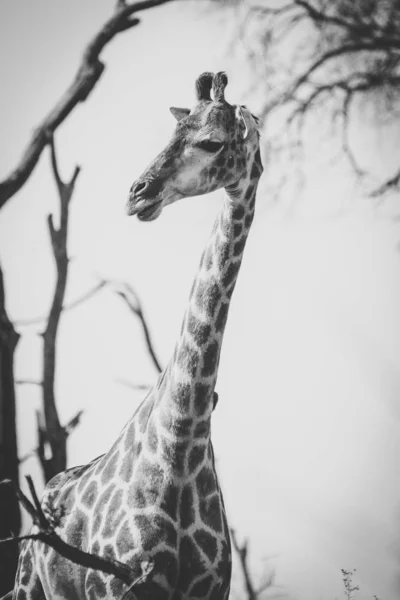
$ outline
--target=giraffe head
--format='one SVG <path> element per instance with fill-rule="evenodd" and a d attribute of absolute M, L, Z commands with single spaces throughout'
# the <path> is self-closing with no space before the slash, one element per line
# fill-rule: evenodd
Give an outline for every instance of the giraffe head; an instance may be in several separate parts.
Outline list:
<path fill-rule="evenodd" d="M 249 164 L 259 150 L 257 127 L 257 119 L 243 106 L 230 104 L 225 100 L 224 91 L 227 84 L 227 75 L 221 71 L 215 75 L 207 72 L 200 75 L 196 81 L 197 103 L 193 109 L 171 107 L 171 112 L 178 122 L 171 141 L 132 185 L 128 198 L 127 211 L 129 215 L 137 215 L 140 220 L 147 221 L 153 220 L 159 216 L 165 206 L 183 198 L 205 194 L 223 187 L 228 190 L 233 198 L 240 182 L 251 178 Z"/>

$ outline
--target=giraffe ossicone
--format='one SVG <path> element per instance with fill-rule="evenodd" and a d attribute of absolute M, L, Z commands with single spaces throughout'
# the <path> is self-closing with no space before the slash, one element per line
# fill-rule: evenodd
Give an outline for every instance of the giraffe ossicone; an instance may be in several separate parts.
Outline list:
<path fill-rule="evenodd" d="M 226 196 L 217 217 L 194 280 L 181 331 L 172 356 L 156 383 L 107 453 L 84 466 L 72 468 L 57 476 L 47 485 L 42 502 L 43 510 L 50 515 L 63 506 L 63 516 L 56 531 L 66 542 L 89 552 L 118 560 L 134 568 L 147 562 L 153 566 L 149 576 L 125 596 L 141 600 L 227 600 L 229 593 L 231 570 L 231 548 L 224 504 L 216 473 L 211 438 L 211 415 L 218 397 L 215 391 L 220 353 L 229 307 L 254 213 L 257 186 L 262 170 L 256 120 L 245 107 L 232 105 L 225 100 L 226 74 L 203 73 L 196 81 L 197 104 L 191 109 L 171 109 L 178 122 L 171 141 L 130 188 L 127 211 L 142 221 L 155 220 L 167 205 L 186 197 L 204 194 L 225 187 Z M 13 596 L 14 600 L 122 598 L 128 587 L 117 578 L 73 564 L 49 547 L 31 540 L 23 544 Z"/>

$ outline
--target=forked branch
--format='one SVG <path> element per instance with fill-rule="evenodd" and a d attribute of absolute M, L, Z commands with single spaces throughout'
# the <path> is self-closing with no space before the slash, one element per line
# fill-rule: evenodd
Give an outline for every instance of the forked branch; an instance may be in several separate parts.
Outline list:
<path fill-rule="evenodd" d="M 80 65 L 72 82 L 55 105 L 35 130 L 18 164 L 5 180 L 0 183 L 0 209 L 24 184 L 30 176 L 38 161 L 42 152 L 59 126 L 79 103 L 85 101 L 92 91 L 103 73 L 105 65 L 100 59 L 101 52 L 108 43 L 118 34 L 139 24 L 140 20 L 132 15 L 140 11 L 155 7 L 171 1 L 172 0 L 145 0 L 129 4 L 122 1 L 117 2 L 114 13 L 103 25 L 90 41 L 83 53 Z"/>
<path fill-rule="evenodd" d="M 49 141 L 51 152 L 51 163 L 53 175 L 57 186 L 60 203 L 60 221 L 58 229 L 54 224 L 52 215 L 48 215 L 48 225 L 51 243 L 57 271 L 57 278 L 51 307 L 43 337 L 43 374 L 42 381 L 43 415 L 39 414 L 37 421 L 39 443 L 38 448 L 38 454 L 46 482 L 49 481 L 53 476 L 66 468 L 67 461 L 66 448 L 66 441 L 69 431 L 60 424 L 55 399 L 55 381 L 56 343 L 59 323 L 63 306 L 67 282 L 69 260 L 67 252 L 67 244 L 69 217 L 69 206 L 81 167 L 76 166 L 69 182 L 64 182 L 61 177 L 56 152 L 55 144 L 53 136 L 49 134 Z"/>
<path fill-rule="evenodd" d="M 248 541 L 246 538 L 241 545 L 238 542 L 235 530 L 231 528 L 230 531 L 233 547 L 237 554 L 243 575 L 245 588 L 247 595 L 247 600 L 259 600 L 261 594 L 274 586 L 274 573 L 269 573 L 257 587 L 253 582 L 248 565 Z"/>

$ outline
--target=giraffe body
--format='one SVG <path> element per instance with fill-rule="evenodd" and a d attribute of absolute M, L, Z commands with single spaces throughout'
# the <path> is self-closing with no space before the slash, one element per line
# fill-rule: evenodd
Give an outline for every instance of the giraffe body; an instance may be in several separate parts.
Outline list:
<path fill-rule="evenodd" d="M 133 185 L 128 199 L 128 214 L 135 214 L 143 221 L 156 219 L 166 205 L 187 196 L 203 194 L 225 186 L 227 194 L 202 257 L 192 288 L 180 335 L 171 358 L 157 383 L 128 422 L 109 452 L 87 465 L 70 469 L 54 478 L 47 486 L 42 503 L 44 511 L 51 515 L 61 507 L 63 512 L 56 530 L 65 541 L 88 552 L 116 559 L 135 568 L 148 561 L 154 565 L 150 576 L 125 597 L 141 600 L 226 600 L 229 594 L 231 570 L 231 548 L 223 500 L 216 475 L 210 432 L 220 351 L 231 298 L 239 270 L 246 240 L 253 219 L 257 184 L 262 171 L 256 122 L 246 108 L 229 105 L 224 98 L 226 75 L 204 73 L 196 82 L 198 102 L 194 109 L 170 109 L 179 121 L 173 139 Z M 122 598 L 128 586 L 115 577 L 75 565 L 41 543 L 28 541 L 22 549 L 13 600 Z M 214 100 L 209 95 L 213 86 Z"/>

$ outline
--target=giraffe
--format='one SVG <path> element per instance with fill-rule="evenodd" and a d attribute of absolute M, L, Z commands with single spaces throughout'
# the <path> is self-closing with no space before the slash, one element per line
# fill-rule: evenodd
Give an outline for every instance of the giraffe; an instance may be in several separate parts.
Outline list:
<path fill-rule="evenodd" d="M 127 212 L 142 221 L 152 221 L 160 215 L 164 207 L 186 197 L 197 196 L 225 187 L 225 198 L 204 251 L 193 283 L 180 334 L 171 358 L 158 380 L 107 453 L 87 465 L 70 469 L 56 476 L 47 486 L 42 501 L 43 511 L 49 515 L 63 507 L 62 515 L 57 524 L 57 532 L 67 542 L 86 551 L 133 565 L 151 560 L 153 570 L 147 579 L 125 596 L 142 600 L 226 600 L 229 594 L 231 571 L 231 547 L 223 499 L 216 474 L 210 430 L 212 413 L 217 397 L 215 390 L 221 346 L 230 303 L 254 213 L 257 186 L 262 171 L 256 118 L 243 106 L 230 104 L 225 100 L 226 74 L 205 72 L 196 79 L 197 101 L 193 109 L 170 108 L 178 123 L 171 141 L 133 184 L 128 197 Z M 122 598 L 128 586 L 115 577 L 75 565 L 49 547 L 37 542 L 27 541 L 22 547 L 13 600 Z"/>

